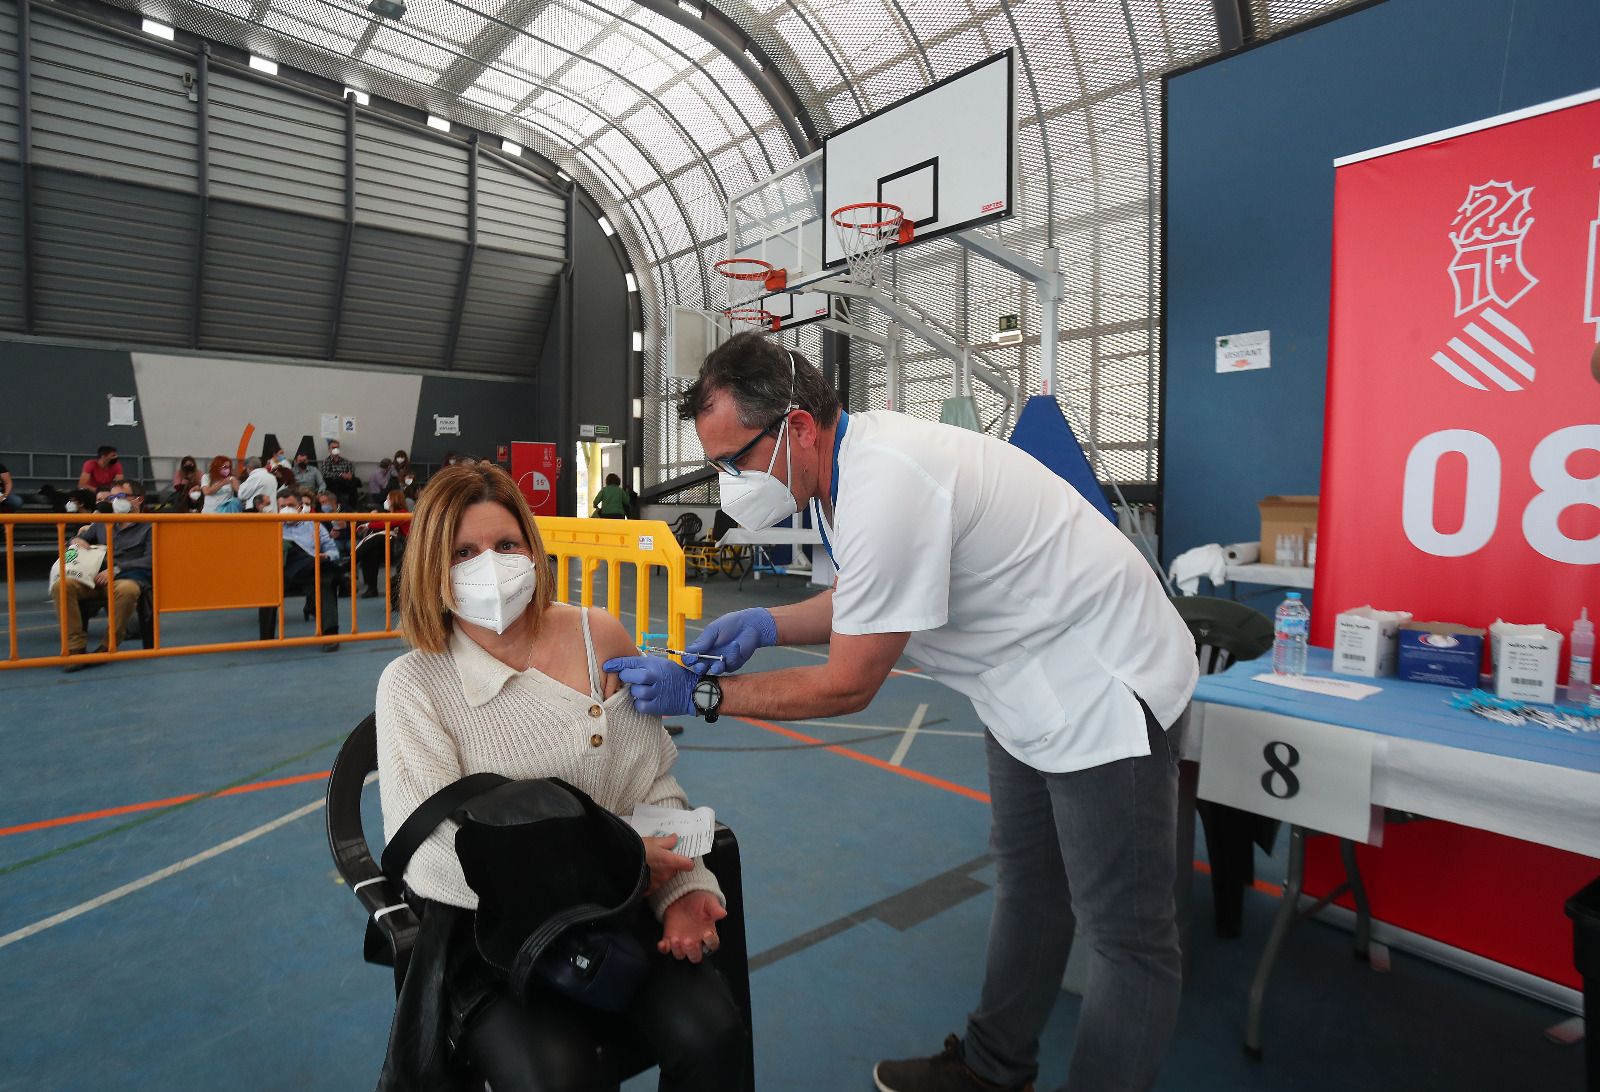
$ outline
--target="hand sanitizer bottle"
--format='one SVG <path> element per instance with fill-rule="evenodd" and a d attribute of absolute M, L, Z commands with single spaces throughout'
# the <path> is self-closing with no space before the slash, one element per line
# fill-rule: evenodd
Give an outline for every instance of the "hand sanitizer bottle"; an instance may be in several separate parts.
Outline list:
<path fill-rule="evenodd" d="M 1592 671 L 1592 661 L 1594 646 L 1594 623 L 1587 618 L 1587 608 L 1583 608 L 1579 619 L 1573 623 L 1570 642 L 1569 676 L 1566 693 L 1569 703 L 1581 705 L 1593 703 Z"/>

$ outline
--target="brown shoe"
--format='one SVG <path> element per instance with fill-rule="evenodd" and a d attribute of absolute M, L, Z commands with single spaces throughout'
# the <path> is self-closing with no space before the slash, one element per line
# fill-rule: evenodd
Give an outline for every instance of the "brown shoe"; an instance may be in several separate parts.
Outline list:
<path fill-rule="evenodd" d="M 946 1038 L 942 1053 L 931 1057 L 881 1062 L 874 1068 L 873 1077 L 878 1092 L 1034 1092 L 1031 1080 L 1022 1085 L 1003 1085 L 988 1081 L 976 1075 L 963 1059 L 960 1039 L 953 1033 Z"/>

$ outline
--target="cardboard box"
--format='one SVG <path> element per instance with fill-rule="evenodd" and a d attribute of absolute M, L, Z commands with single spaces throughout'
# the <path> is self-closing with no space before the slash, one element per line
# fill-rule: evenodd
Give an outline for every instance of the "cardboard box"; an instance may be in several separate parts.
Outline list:
<path fill-rule="evenodd" d="M 1494 668 L 1496 695 L 1502 698 L 1546 704 L 1555 703 L 1556 680 L 1563 637 L 1560 633 L 1548 631 L 1542 634 L 1524 633 L 1509 633 L 1500 637 L 1496 649 Z"/>
<path fill-rule="evenodd" d="M 1398 652 L 1398 638 L 1400 625 L 1412 619 L 1410 612 L 1384 612 L 1365 606 L 1338 614 L 1336 621 L 1333 666 L 1334 673 L 1372 677 L 1395 675 Z"/>
<path fill-rule="evenodd" d="M 1476 688 L 1479 684 L 1485 637 L 1483 629 L 1449 623 L 1429 622 L 1407 622 L 1400 627 L 1398 643 L 1398 674 L 1401 679 L 1462 688 Z"/>
<path fill-rule="evenodd" d="M 1299 534 L 1309 553 L 1312 536 L 1317 531 L 1319 496 L 1314 495 L 1267 496 L 1258 502 L 1261 518 L 1261 564 L 1279 564 L 1276 554 L 1276 539 L 1281 534 Z"/>

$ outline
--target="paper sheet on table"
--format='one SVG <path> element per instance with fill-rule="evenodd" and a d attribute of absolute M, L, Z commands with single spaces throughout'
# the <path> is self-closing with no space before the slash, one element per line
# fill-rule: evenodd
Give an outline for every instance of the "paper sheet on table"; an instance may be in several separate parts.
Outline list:
<path fill-rule="evenodd" d="M 1268 673 L 1254 676 L 1255 681 L 1352 700 L 1360 700 L 1380 692 L 1380 687 L 1357 683 L 1347 680 L 1308 676 L 1289 676 Z"/>
<path fill-rule="evenodd" d="M 641 803 L 626 820 L 643 837 L 662 837 L 675 834 L 679 837 L 672 852 L 691 858 L 703 856 L 713 847 L 715 816 L 712 808 L 704 806 L 688 811 Z"/>

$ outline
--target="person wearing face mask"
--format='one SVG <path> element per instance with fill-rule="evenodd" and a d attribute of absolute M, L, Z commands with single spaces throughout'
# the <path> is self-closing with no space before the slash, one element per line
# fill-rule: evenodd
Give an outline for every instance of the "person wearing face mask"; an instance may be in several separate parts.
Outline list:
<path fill-rule="evenodd" d="M 357 565 L 363 579 L 362 598 L 378 597 L 385 561 L 385 539 L 388 540 L 388 567 L 393 577 L 399 574 L 407 537 L 411 529 L 411 521 L 388 518 L 375 518 L 358 526 L 359 538 L 355 556 Z M 410 512 L 411 506 L 401 489 L 392 489 L 383 500 L 382 507 L 385 512 Z M 390 579 L 391 587 L 398 582 Z"/>
<path fill-rule="evenodd" d="M 246 511 L 273 512 L 277 510 L 276 495 L 280 486 L 274 474 L 257 458 L 252 457 L 245 461 L 246 476 L 238 488 L 238 500 Z"/>
<path fill-rule="evenodd" d="M 171 487 L 174 493 L 182 491 L 191 485 L 198 486 L 200 476 L 195 458 L 191 456 L 183 456 L 175 469 Z"/>
<path fill-rule="evenodd" d="M 58 580 L 52 593 L 59 610 L 64 599 L 68 651 L 70 655 L 83 654 L 87 648 L 87 633 L 81 607 L 86 601 L 105 605 L 109 596 L 114 596 L 116 620 L 125 630 L 137 626 L 137 608 L 140 596 L 150 594 L 152 565 L 150 542 L 151 523 L 145 522 L 106 524 L 97 522 L 84 526 L 70 541 L 70 546 L 105 546 L 108 529 L 111 537 L 111 559 L 115 572 L 103 569 L 97 574 L 93 588 L 87 588 L 70 579 Z M 144 488 L 137 482 L 129 482 L 112 488 L 107 498 L 112 514 L 124 515 L 141 511 L 144 500 Z M 81 663 L 68 663 L 63 670 L 72 673 L 93 665 Z M 107 651 L 107 645 L 102 643 L 95 652 Z"/>
<path fill-rule="evenodd" d="M 361 485 L 356 477 L 354 465 L 342 453 L 342 446 L 338 440 L 330 440 L 328 444 L 328 454 L 321 467 L 326 486 L 338 496 L 342 506 L 353 512 L 359 509 Z"/>
<path fill-rule="evenodd" d="M 405 819 L 435 791 L 473 772 L 494 772 L 514 779 L 558 777 L 581 789 L 607 810 L 626 816 L 642 803 L 686 809 L 688 800 L 671 772 L 677 753 L 658 718 L 640 713 L 618 681 L 600 671 L 599 661 L 636 650 L 623 625 L 605 611 L 555 603 L 552 572 L 531 511 L 505 471 L 457 465 L 434 476 L 419 504 L 403 568 L 402 627 L 414 650 L 387 665 L 377 686 L 376 719 L 380 795 L 386 835 L 392 840 Z M 386 1079 L 409 1058 L 465 1067 L 495 1089 L 616 1087 L 599 1068 L 596 1045 L 615 1035 L 643 1037 L 661 1060 L 661 1092 L 719 1092 L 740 1087 L 748 1041 L 727 985 L 703 953 L 718 946 L 717 923 L 725 914 L 720 888 L 703 863 L 672 853 L 674 838 L 645 838 L 650 887 L 635 926 L 653 952 L 648 975 L 628 1011 L 604 1020 L 552 991 L 536 991 L 520 1002 L 487 970 L 471 938 L 477 896 L 466 883 L 447 823 L 422 843 L 404 876 L 422 924 L 393 1025 Z M 471 1013 L 445 1037 L 446 1016 Z"/>
<path fill-rule="evenodd" d="M 606 665 L 630 685 L 640 709 L 664 715 L 727 713 L 790 722 L 863 710 L 902 656 L 972 701 L 984 723 L 997 886 L 984 981 L 964 1036 L 950 1035 L 940 1055 L 878 1064 L 873 1079 L 882 1092 L 1021 1090 L 1036 1078 L 1039 1039 L 1059 989 L 1076 927 L 1093 953 L 1066 1089 L 1124 1092 L 1151 1088 L 1176 1023 L 1182 972 L 1174 903 L 1178 742 L 1198 673 L 1194 642 L 1153 570 L 1125 536 L 1067 483 L 1020 449 L 980 433 L 888 412 L 846 414 L 816 368 L 755 332 L 734 337 L 711 353 L 679 406 L 720 475 L 721 507 L 748 529 L 770 527 L 810 504 L 837 574 L 834 588 L 802 604 L 739 611 L 715 620 L 687 650 L 724 657 L 720 662 L 685 656 L 693 671 L 662 658 L 623 657 Z M 830 646 L 822 665 L 731 676 L 759 647 L 781 644 Z"/>
<path fill-rule="evenodd" d="M 368 497 L 374 507 L 381 507 L 384 499 L 390 490 L 397 487 L 399 482 L 399 474 L 390 459 L 386 458 L 381 460 L 366 482 Z"/>
<path fill-rule="evenodd" d="M 303 448 L 295 456 L 292 471 L 296 485 L 302 489 L 310 489 L 317 493 L 325 492 L 327 486 L 320 469 L 311 459 L 311 452 Z"/>
<path fill-rule="evenodd" d="M 339 633 L 338 590 L 347 573 L 339 546 L 329 532 L 327 524 L 295 518 L 304 514 L 298 496 L 288 489 L 277 496 L 275 504 L 283 525 L 282 532 L 285 541 L 283 587 L 285 597 L 303 589 L 306 595 L 301 617 L 307 621 L 316 621 L 320 586 L 320 636 Z M 259 636 L 262 641 L 277 637 L 278 607 L 265 607 L 258 610 Z M 322 645 L 322 652 L 336 652 L 340 646 L 336 641 Z M 319 553 L 322 559 L 319 566 L 316 559 Z"/>
<path fill-rule="evenodd" d="M 218 455 L 212 459 L 208 471 L 201 478 L 201 489 L 203 496 L 202 511 L 206 513 L 221 512 L 240 512 L 242 508 L 237 497 L 238 483 L 233 474 L 232 460 L 228 456 Z"/>

